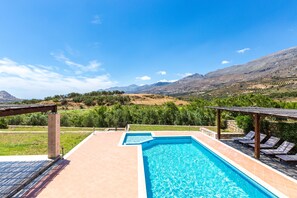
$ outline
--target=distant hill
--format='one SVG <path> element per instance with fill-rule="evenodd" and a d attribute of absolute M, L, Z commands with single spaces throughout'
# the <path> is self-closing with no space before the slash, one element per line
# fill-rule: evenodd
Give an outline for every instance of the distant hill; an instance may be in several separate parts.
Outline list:
<path fill-rule="evenodd" d="M 104 90 L 107 91 L 116 91 L 116 90 L 120 91 L 124 91 L 126 93 L 139 93 L 146 92 L 146 90 L 152 89 L 152 88 L 165 86 L 171 84 L 170 82 L 159 82 L 152 84 L 148 85 L 144 85 L 140 86 L 133 84 L 128 86 L 118 87 L 112 87 Z"/>
<path fill-rule="evenodd" d="M 218 96 L 239 94 L 246 93 L 260 93 L 268 95 L 270 94 L 291 92 L 297 89 L 297 47 L 292 47 L 260 58 L 242 65 L 236 65 L 205 74 L 207 75 L 196 74 L 186 77 L 168 85 L 148 87 L 147 89 L 142 89 L 140 93 L 162 94 L 169 95 L 185 95 Z"/>
<path fill-rule="evenodd" d="M 20 101 L 21 100 L 13 96 L 7 92 L 5 91 L 0 91 L 0 103 L 8 103 Z"/>
<path fill-rule="evenodd" d="M 134 93 L 140 86 L 133 84 L 132 85 L 120 87 L 119 86 L 115 87 L 107 88 L 109 89 L 103 89 L 106 91 L 124 91 L 126 93 Z M 101 89 L 100 91 L 102 91 Z"/>

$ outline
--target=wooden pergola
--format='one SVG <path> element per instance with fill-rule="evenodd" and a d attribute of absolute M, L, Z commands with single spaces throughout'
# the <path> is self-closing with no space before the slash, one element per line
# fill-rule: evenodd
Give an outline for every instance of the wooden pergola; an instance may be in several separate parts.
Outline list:
<path fill-rule="evenodd" d="M 48 158 L 54 159 L 60 156 L 60 116 L 57 112 L 57 105 L 42 105 L 38 104 L 28 105 L 3 104 L 0 104 L 0 117 L 17 115 L 24 114 L 40 112 L 51 112 L 48 116 Z"/>
<path fill-rule="evenodd" d="M 221 137 L 221 129 L 220 125 L 221 121 L 221 112 L 224 111 L 236 112 L 251 115 L 253 116 L 255 129 L 255 144 L 254 157 L 257 159 L 261 158 L 260 157 L 260 118 L 264 116 L 270 116 L 286 118 L 293 119 L 297 120 L 297 110 L 289 109 L 272 108 L 252 107 L 210 107 L 208 108 L 216 109 L 217 113 L 217 136 L 219 140 Z"/>

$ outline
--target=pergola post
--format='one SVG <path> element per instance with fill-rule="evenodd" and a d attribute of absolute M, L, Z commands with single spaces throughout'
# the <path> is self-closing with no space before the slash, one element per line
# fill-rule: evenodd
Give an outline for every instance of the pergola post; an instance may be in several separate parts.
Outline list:
<path fill-rule="evenodd" d="M 261 158 L 260 157 L 260 114 L 254 114 L 254 119 L 255 135 L 255 141 L 254 156 L 257 159 Z"/>
<path fill-rule="evenodd" d="M 48 158 L 53 159 L 59 156 L 60 156 L 60 114 L 56 113 L 50 113 L 48 116 Z"/>
<path fill-rule="evenodd" d="M 217 139 L 219 139 L 220 141 L 221 137 L 221 110 L 219 109 L 217 109 Z"/>

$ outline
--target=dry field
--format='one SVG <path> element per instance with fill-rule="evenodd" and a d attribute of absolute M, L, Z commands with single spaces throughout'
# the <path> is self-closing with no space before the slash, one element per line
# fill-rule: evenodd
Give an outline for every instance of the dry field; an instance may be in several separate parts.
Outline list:
<path fill-rule="evenodd" d="M 173 102 L 177 105 L 185 105 L 189 103 L 186 101 L 180 100 L 176 98 L 168 96 L 159 95 L 151 94 L 124 94 L 127 95 L 131 98 L 131 103 L 135 104 L 144 105 L 161 105 L 167 102 Z"/>

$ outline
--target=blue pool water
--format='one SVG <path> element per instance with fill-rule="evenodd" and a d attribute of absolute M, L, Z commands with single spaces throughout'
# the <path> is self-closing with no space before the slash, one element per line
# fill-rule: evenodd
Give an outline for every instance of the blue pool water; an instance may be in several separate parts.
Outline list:
<path fill-rule="evenodd" d="M 142 144 L 143 155 L 146 183 L 148 197 L 177 197 L 181 198 L 196 197 L 255 197 L 259 198 L 266 197 L 275 197 L 274 195 L 239 171 L 196 141 L 190 137 L 178 138 L 171 137 L 173 138 L 156 138 L 152 141 Z"/>
<path fill-rule="evenodd" d="M 123 143 L 123 145 L 131 145 L 140 144 L 147 141 L 153 140 L 153 138 L 151 134 L 152 133 L 126 133 Z"/>

